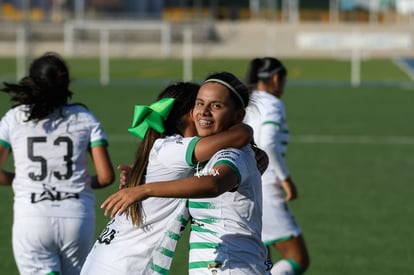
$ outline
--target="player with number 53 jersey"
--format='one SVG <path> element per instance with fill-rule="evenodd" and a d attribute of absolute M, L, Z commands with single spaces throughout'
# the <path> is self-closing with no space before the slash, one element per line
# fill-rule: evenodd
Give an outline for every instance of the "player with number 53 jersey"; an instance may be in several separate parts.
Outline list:
<path fill-rule="evenodd" d="M 78 274 L 94 239 L 95 227 L 95 197 L 92 189 L 106 186 L 114 181 L 114 171 L 106 148 L 107 139 L 99 120 L 82 104 L 68 104 L 67 99 L 73 94 L 67 89 L 69 84 L 67 67 L 61 58 L 54 54 L 48 53 L 35 60 L 30 67 L 29 75 L 16 84 L 7 84 L 3 91 L 13 95 L 11 100 L 17 103 L 4 115 L 0 123 L 0 185 L 12 185 L 14 193 L 14 216 L 12 233 L 13 251 L 20 274 Z M 14 173 L 4 171 L 3 166 L 7 157 L 12 152 L 14 160 Z M 90 153 L 98 175 L 93 176 L 88 173 L 88 153 Z"/>

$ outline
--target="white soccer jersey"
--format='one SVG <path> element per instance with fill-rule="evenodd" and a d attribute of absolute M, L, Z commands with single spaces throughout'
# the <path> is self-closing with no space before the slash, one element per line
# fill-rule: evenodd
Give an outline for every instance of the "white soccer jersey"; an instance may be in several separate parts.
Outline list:
<path fill-rule="evenodd" d="M 0 144 L 10 149 L 13 153 L 15 168 L 15 177 L 12 185 L 14 193 L 14 217 L 36 217 L 40 216 L 59 217 L 95 217 L 94 209 L 95 197 L 90 186 L 91 178 L 87 171 L 87 156 L 88 148 L 98 145 L 107 145 L 107 139 L 100 124 L 93 114 L 83 107 L 78 105 L 67 105 L 51 114 L 49 118 L 34 122 L 25 122 L 27 117 L 24 111 L 27 106 L 21 105 L 8 111 L 0 122 Z"/>
<path fill-rule="evenodd" d="M 186 199 L 162 198 L 149 198 L 141 202 L 145 217 L 142 225 L 138 227 L 133 225 L 126 215 L 117 216 L 109 222 L 107 226 L 101 234 L 90 253 L 81 273 L 85 275 L 126 274 L 168 274 L 177 242 L 189 218 Z M 192 159 L 194 149 L 199 137 L 185 138 L 175 135 L 162 139 L 157 139 L 150 153 L 146 175 L 146 182 L 174 180 L 190 176 L 194 174 Z"/>
<path fill-rule="evenodd" d="M 258 147 L 266 151 L 269 157 L 269 165 L 262 177 L 263 184 L 275 184 L 276 178 L 283 179 L 287 178 L 289 172 L 284 159 L 286 152 L 289 139 L 289 133 L 285 110 L 283 102 L 274 96 L 264 91 L 254 91 L 251 96 L 251 103 L 246 110 L 246 114 L 244 122 L 250 125 L 254 130 L 254 139 Z"/>
<path fill-rule="evenodd" d="M 289 133 L 284 105 L 282 101 L 274 96 L 264 91 L 253 91 L 251 98 L 252 105 L 248 106 L 245 118 L 245 122 L 251 126 L 254 130 L 254 139 L 259 148 L 265 150 L 269 158 L 269 166 L 262 175 L 263 193 L 263 216 L 262 239 L 265 244 L 269 245 L 287 237 L 300 235 L 301 231 L 289 209 L 283 195 L 283 188 L 281 184 L 281 180 L 285 179 L 290 175 L 284 159 L 289 139 Z"/>
<path fill-rule="evenodd" d="M 189 274 L 197 275 L 202 274 L 267 274 L 266 257 L 266 251 L 261 239 L 262 217 L 262 194 L 260 174 L 256 167 L 256 162 L 254 154 L 249 145 L 239 150 L 230 148 L 218 151 L 197 175 L 201 176 L 216 173 L 214 166 L 218 164 L 224 164 L 230 166 L 239 177 L 239 184 L 235 191 L 226 192 L 216 198 L 189 199 L 189 209 L 192 219 L 190 239 L 189 268 Z"/>

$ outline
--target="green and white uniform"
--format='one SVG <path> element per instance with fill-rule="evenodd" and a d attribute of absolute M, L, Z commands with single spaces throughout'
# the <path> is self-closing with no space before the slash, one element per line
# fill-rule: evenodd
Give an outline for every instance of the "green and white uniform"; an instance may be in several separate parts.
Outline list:
<path fill-rule="evenodd" d="M 13 251 L 20 274 L 46 274 L 52 271 L 59 271 L 63 274 L 78 274 L 80 269 L 93 242 L 95 227 L 95 197 L 91 187 L 91 178 L 87 170 L 87 155 L 90 147 L 107 145 L 107 139 L 100 124 L 93 114 L 83 107 L 78 105 L 67 105 L 51 114 L 45 119 L 35 122 L 25 122 L 27 106 L 21 105 L 9 110 L 0 121 L 0 144 L 13 152 L 15 171 L 15 177 L 12 184 L 14 196 Z"/>
<path fill-rule="evenodd" d="M 138 227 L 133 225 L 126 215 L 118 215 L 109 222 L 97 240 L 86 261 L 81 273 L 85 275 L 97 275 L 164 274 L 168 274 L 177 242 L 189 219 L 186 199 L 164 198 L 157 198 L 153 197 L 142 201 L 142 207 L 145 214 L 143 224 Z M 150 153 L 146 174 L 145 182 L 149 182 L 173 180 L 188 177 L 194 174 L 192 157 L 195 146 L 199 139 L 198 137 L 184 138 L 179 135 L 175 135 L 156 140 Z"/>
<path fill-rule="evenodd" d="M 238 186 L 233 190 L 226 192 L 216 198 L 189 199 L 189 208 L 192 219 L 191 226 L 189 261 L 189 274 L 197 275 L 202 274 L 267 274 L 266 255 L 266 250 L 261 240 L 262 214 L 262 195 L 260 174 L 257 168 L 254 154 L 250 146 L 246 146 L 241 149 L 235 149 L 231 148 L 218 151 L 202 169 L 197 172 L 197 176 L 212 175 L 219 173 L 213 166 L 220 164 L 228 165 L 238 175 Z"/>
<path fill-rule="evenodd" d="M 251 98 L 252 104 L 247 107 L 246 114 L 244 122 L 250 125 L 254 130 L 254 139 L 258 147 L 262 149 L 268 154 L 269 160 L 269 166 L 262 175 L 263 195 L 263 225 L 262 236 L 263 242 L 267 245 L 290 236 L 298 236 L 301 232 L 294 218 L 290 212 L 283 196 L 283 188 L 280 182 L 289 176 L 289 172 L 284 157 L 286 153 L 289 140 L 289 133 L 285 109 L 282 101 L 276 97 L 264 91 L 253 91 Z"/>

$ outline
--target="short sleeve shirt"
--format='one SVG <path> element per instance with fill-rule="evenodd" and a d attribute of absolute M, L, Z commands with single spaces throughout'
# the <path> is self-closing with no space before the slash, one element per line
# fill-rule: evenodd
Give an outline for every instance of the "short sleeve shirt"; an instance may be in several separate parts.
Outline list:
<path fill-rule="evenodd" d="M 77 105 L 67 105 L 51 114 L 48 118 L 35 122 L 31 121 L 27 122 L 26 110 L 29 106 L 22 105 L 10 109 L 0 121 L 0 144 L 8 148 L 13 154 L 15 166 L 15 177 L 12 185 L 14 193 L 14 210 L 15 216 L 48 216 L 71 217 L 90 217 L 94 216 L 95 197 L 90 184 L 91 178 L 87 170 L 87 159 L 88 149 L 94 146 L 107 145 L 107 138 L 100 123 L 95 116 L 84 107 Z"/>
<path fill-rule="evenodd" d="M 224 164 L 230 166 L 239 178 L 239 184 L 236 191 L 226 192 L 216 198 L 189 199 L 189 208 L 192 220 L 190 239 L 190 247 L 189 268 L 190 274 L 211 274 L 208 267 L 218 267 L 221 271 L 217 274 L 227 274 L 231 270 L 232 274 L 266 274 L 266 267 L 265 263 L 266 251 L 261 239 L 262 217 L 262 199 L 261 176 L 256 167 L 256 160 L 249 145 L 239 150 L 230 148 L 218 151 L 204 167 L 201 171 L 197 171 L 197 176 L 212 175 L 219 172 L 214 167 L 218 164 Z"/>

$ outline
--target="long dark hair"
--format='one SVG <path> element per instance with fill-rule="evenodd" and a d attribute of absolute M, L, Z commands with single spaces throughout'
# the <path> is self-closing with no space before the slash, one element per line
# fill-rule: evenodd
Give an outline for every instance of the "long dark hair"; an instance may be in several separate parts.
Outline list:
<path fill-rule="evenodd" d="M 248 86 L 249 90 L 254 90 L 256 87 L 257 83 L 259 79 L 258 76 L 258 72 L 259 68 L 263 65 L 263 62 L 261 58 L 253 58 L 249 63 L 246 73 L 245 81 L 247 86 Z"/>
<path fill-rule="evenodd" d="M 149 154 L 156 139 L 177 133 L 181 135 L 186 126 L 186 119 L 190 113 L 190 111 L 193 107 L 200 85 L 195 83 L 187 82 L 179 82 L 168 86 L 159 94 L 157 100 L 164 98 L 174 98 L 175 102 L 173 107 L 164 123 L 164 133 L 159 133 L 151 128 L 149 128 L 144 138 L 138 147 L 136 153 L 136 157 L 132 168 L 129 173 L 126 185 L 128 187 L 144 184 L 144 176 L 145 176 L 148 163 Z M 142 206 L 140 202 L 136 202 L 127 209 L 127 216 L 131 218 L 132 223 L 135 225 L 140 225 L 144 214 L 142 210 Z"/>
<path fill-rule="evenodd" d="M 64 60 L 56 53 L 48 52 L 33 61 L 30 66 L 28 75 L 22 78 L 18 84 L 4 83 L 5 87 L 1 91 L 12 94 L 11 101 L 14 107 L 25 104 L 29 106 L 27 121 L 37 121 L 45 118 L 56 109 L 65 105 L 71 97 L 72 93 L 69 89 L 70 79 L 69 70 Z"/>

